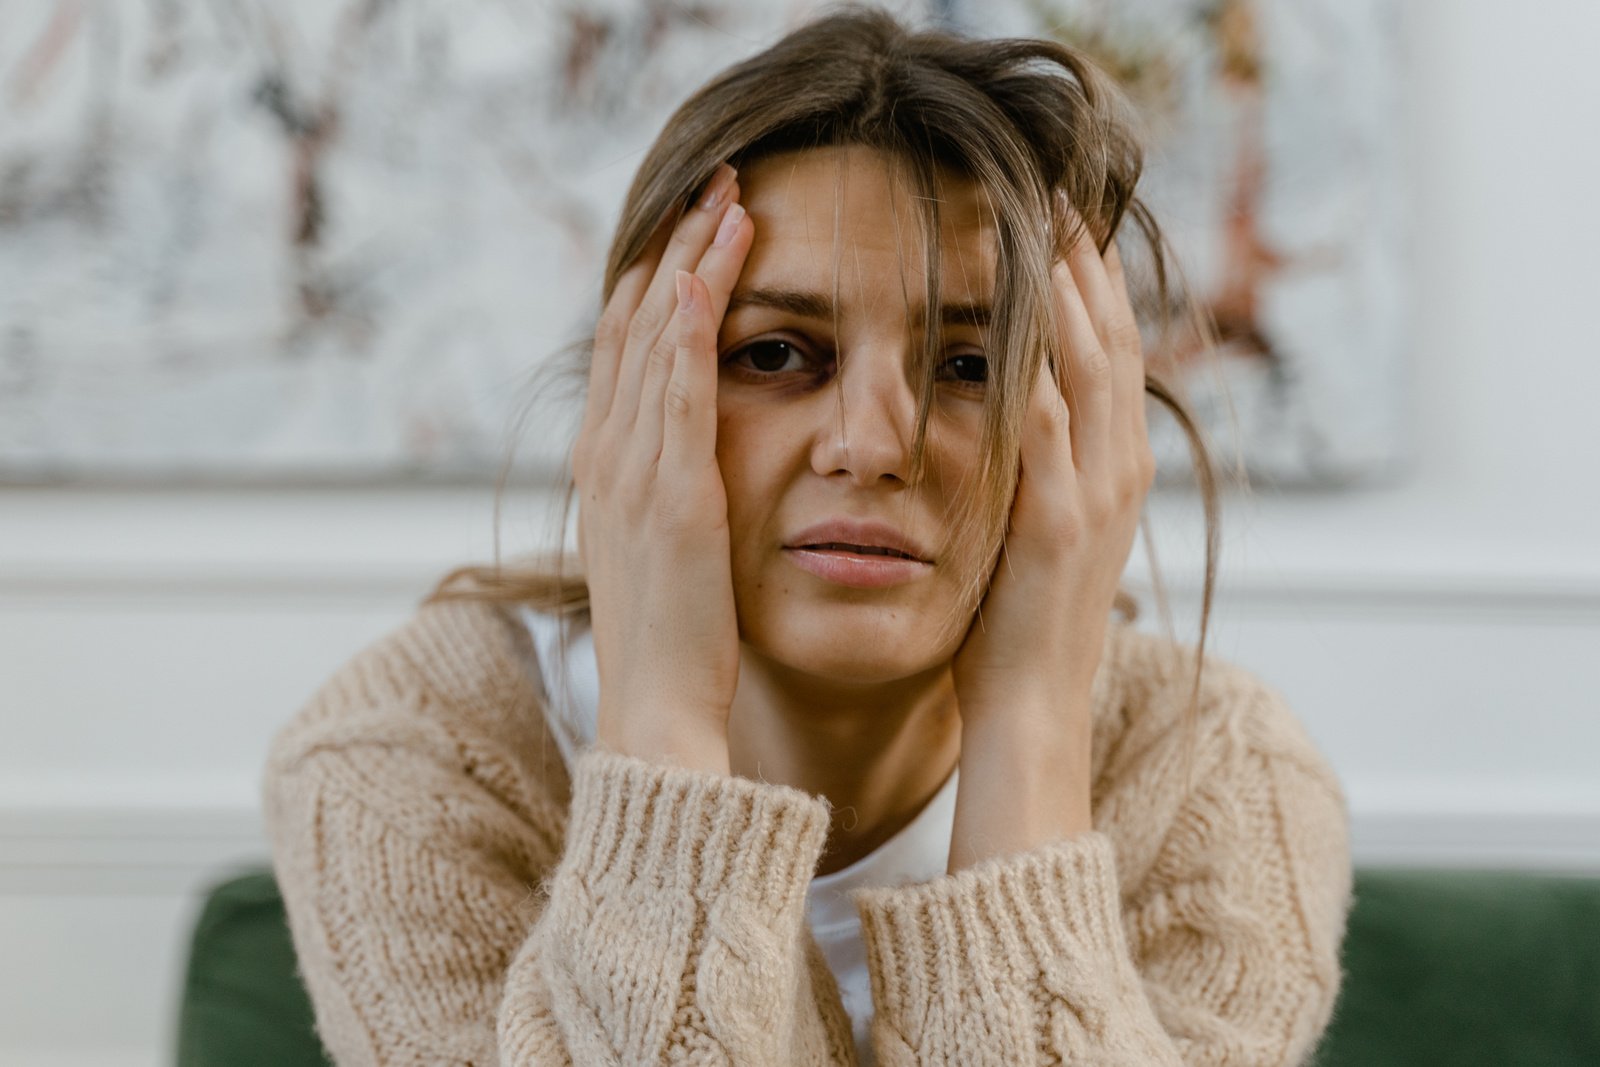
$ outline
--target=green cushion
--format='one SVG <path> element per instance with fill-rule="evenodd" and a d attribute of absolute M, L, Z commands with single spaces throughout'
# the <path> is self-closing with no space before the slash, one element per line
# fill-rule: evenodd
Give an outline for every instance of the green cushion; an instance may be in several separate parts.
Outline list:
<path fill-rule="evenodd" d="M 1398 868 L 1357 870 L 1356 897 L 1344 946 L 1346 980 L 1316 1061 L 1317 1067 L 1395 1067 L 1426 1064 L 1544 1067 L 1600 1063 L 1600 878 L 1504 871 L 1407 870 Z"/>
<path fill-rule="evenodd" d="M 227 879 L 209 890 L 194 930 L 181 1004 L 176 1046 L 177 1067 L 323 1067 L 330 1064 L 315 1033 L 311 1003 L 295 971 L 296 960 L 283 905 L 273 874 L 267 869 Z"/>
<path fill-rule="evenodd" d="M 1592 1067 L 1600 1062 L 1600 878 L 1506 872 L 1357 869 L 1355 899 L 1343 952 L 1346 980 L 1328 1032 L 1314 1060 L 1316 1067 L 1393 1067 L 1440 1064 L 1456 1067 Z M 178 1030 L 178 1067 L 325 1067 L 328 1061 L 313 1030 L 311 1005 L 295 972 L 294 954 L 277 886 L 269 870 L 227 879 L 210 890 L 194 932 Z"/>

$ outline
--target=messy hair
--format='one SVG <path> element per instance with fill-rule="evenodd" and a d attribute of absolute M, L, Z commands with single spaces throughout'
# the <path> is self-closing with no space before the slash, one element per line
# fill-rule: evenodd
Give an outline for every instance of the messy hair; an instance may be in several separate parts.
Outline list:
<path fill-rule="evenodd" d="M 1214 337 L 1209 318 L 1185 287 L 1169 243 L 1135 190 L 1144 162 L 1136 117 L 1120 87 L 1087 53 L 1063 43 L 1036 38 L 974 39 L 948 29 L 908 27 L 885 10 L 857 6 L 818 17 L 714 77 L 677 108 L 645 155 L 626 196 L 605 266 L 601 306 L 662 222 L 680 217 L 722 161 L 740 166 L 764 157 L 828 146 L 864 146 L 880 153 L 913 204 L 927 254 L 925 322 L 940 323 L 940 191 L 949 176 L 973 182 L 991 214 L 998 240 L 977 483 L 957 497 L 948 546 L 953 573 L 969 576 L 949 622 L 966 626 L 977 611 L 1000 553 L 1019 473 L 1019 449 L 1028 389 L 1035 373 L 1048 369 L 1065 395 L 1071 395 L 1050 268 L 1086 228 L 1101 254 L 1131 226 L 1135 240 L 1118 246 L 1132 265 L 1136 254 L 1156 292 L 1140 329 L 1158 335 L 1150 350 L 1159 353 L 1172 338 L 1175 307 L 1191 336 Z M 567 618 L 587 610 L 588 589 L 563 554 L 503 566 L 496 537 L 495 563 L 458 567 L 441 579 L 426 600 L 470 599 L 528 606 Z M 1182 399 L 1181 381 L 1163 382 L 1157 361 L 1147 359 L 1144 389 L 1170 412 L 1186 436 L 1205 512 L 1206 563 L 1190 710 L 1194 714 L 1216 576 L 1218 483 L 1204 434 Z M 920 389 L 910 483 L 923 475 L 926 430 L 942 340 L 929 328 L 912 366 Z M 593 336 L 568 347 L 562 372 L 587 379 Z M 1127 622 L 1137 617 L 1138 601 L 1119 587 L 1114 606 Z M 568 475 L 560 521 L 565 532 L 576 486 Z"/>

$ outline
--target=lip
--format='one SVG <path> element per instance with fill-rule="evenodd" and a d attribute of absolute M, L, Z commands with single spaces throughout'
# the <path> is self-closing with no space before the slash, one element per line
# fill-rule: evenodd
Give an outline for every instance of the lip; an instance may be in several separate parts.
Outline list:
<path fill-rule="evenodd" d="M 857 520 L 839 517 L 829 519 L 806 528 L 794 535 L 784 546 L 788 549 L 801 552 L 802 546 L 834 542 L 894 549 L 916 558 L 910 561 L 896 560 L 891 562 L 915 562 L 931 566 L 930 553 L 911 537 L 890 524 L 869 520 Z M 856 560 L 863 557 L 852 555 Z"/>
<path fill-rule="evenodd" d="M 784 554 L 800 568 L 827 581 L 858 588 L 875 588 L 895 585 L 913 580 L 932 569 L 932 564 L 918 560 L 862 554 L 840 550 L 820 550 L 807 548 L 785 547 Z"/>

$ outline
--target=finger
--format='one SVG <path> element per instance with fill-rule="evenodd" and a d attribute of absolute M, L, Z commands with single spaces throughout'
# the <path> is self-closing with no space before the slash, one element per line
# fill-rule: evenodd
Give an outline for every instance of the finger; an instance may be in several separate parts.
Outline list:
<path fill-rule="evenodd" d="M 1051 272 L 1056 284 L 1062 324 L 1061 340 L 1066 356 L 1066 384 L 1064 391 L 1071 416 L 1071 442 L 1074 461 L 1080 471 L 1104 472 L 1110 444 L 1111 368 L 1068 264 L 1058 259 Z"/>
<path fill-rule="evenodd" d="M 606 308 L 597 324 L 591 356 L 590 369 L 583 424 L 584 432 L 604 421 L 614 401 L 615 386 L 629 322 L 643 295 L 656 267 L 655 261 L 647 256 L 641 256 L 620 275 Z"/>
<path fill-rule="evenodd" d="M 1022 439 L 1020 475 L 1046 484 L 1060 478 L 1075 479 L 1077 474 L 1073 464 L 1070 432 L 1072 420 L 1070 410 L 1058 384 L 1056 374 L 1047 361 L 1042 361 L 1029 394 L 1024 419 L 1025 428 Z"/>
<path fill-rule="evenodd" d="M 1102 348 L 1110 364 L 1108 447 L 1113 455 L 1125 454 L 1130 445 L 1124 438 L 1131 436 L 1136 418 L 1142 415 L 1142 377 L 1135 381 L 1134 374 L 1142 374 L 1135 365 L 1140 362 L 1136 324 L 1131 326 L 1133 337 L 1127 334 L 1132 323 L 1131 306 L 1125 321 L 1122 310 L 1127 304 L 1124 290 L 1121 300 L 1105 260 L 1098 251 L 1090 232 L 1085 225 L 1068 255 L 1069 266 Z M 1081 217 L 1069 205 L 1067 209 L 1073 222 L 1082 226 Z M 1115 253 L 1115 240 L 1108 245 L 1108 252 Z"/>
<path fill-rule="evenodd" d="M 1103 347 L 1111 355 L 1113 341 L 1108 330 L 1113 312 L 1114 298 L 1108 274 L 1094 242 L 1093 234 L 1076 210 L 1068 206 L 1067 211 L 1071 225 L 1077 228 L 1077 234 L 1069 248 L 1067 259 L 1080 294 Z"/>
<path fill-rule="evenodd" d="M 1123 443 L 1124 434 L 1136 440 L 1135 431 L 1144 416 L 1142 350 L 1137 324 L 1121 273 L 1121 263 L 1115 238 L 1108 243 L 1105 255 L 1101 255 L 1081 216 L 1064 198 L 1063 206 L 1071 225 L 1080 228 L 1080 237 L 1069 250 L 1068 261 L 1104 352 L 1111 363 L 1111 444 L 1114 454 L 1121 454 L 1128 445 Z M 1112 261 L 1116 264 L 1117 277 L 1112 276 Z"/>
<path fill-rule="evenodd" d="M 619 363 L 625 345 L 628 326 L 639 305 L 654 274 L 677 220 L 677 215 L 669 213 L 659 223 L 640 253 L 619 276 L 597 324 L 591 356 L 589 379 L 581 434 L 604 420 L 613 402 Z"/>
<path fill-rule="evenodd" d="M 732 202 L 727 208 L 711 246 L 701 258 L 694 273 L 709 291 L 708 302 L 713 332 L 704 359 L 716 362 L 716 333 L 749 247 L 752 226 L 747 224 L 743 206 Z M 680 346 L 679 334 L 684 328 L 682 323 L 684 290 L 678 289 L 676 296 L 679 305 L 668 327 L 657 341 L 646 363 L 641 393 L 632 437 L 653 456 L 660 450 L 662 403 Z"/>
<path fill-rule="evenodd" d="M 695 273 L 705 281 L 710 293 L 710 305 L 713 324 L 719 329 L 734 287 L 740 275 L 753 242 L 754 226 L 741 203 L 734 202 L 729 205 L 712 243 L 695 268 Z M 713 346 L 717 337 L 713 334 Z"/>
<path fill-rule="evenodd" d="M 678 340 L 671 376 L 664 391 L 663 403 L 656 406 L 663 421 L 660 463 L 668 478 L 681 471 L 692 471 L 716 460 L 716 332 L 710 291 L 705 282 L 693 273 L 679 272 L 687 307 L 680 307 L 677 319 Z"/>
<path fill-rule="evenodd" d="M 653 278 L 638 309 L 632 318 L 621 358 L 610 417 L 620 418 L 626 427 L 637 421 L 646 363 L 656 344 L 668 327 L 677 304 L 675 275 L 678 270 L 692 271 L 712 241 L 726 204 L 737 197 L 738 189 L 732 166 L 723 163 L 707 194 L 719 192 L 716 182 L 721 181 L 720 194 L 709 209 L 704 198 L 682 218 L 672 233 Z"/>
<path fill-rule="evenodd" d="M 1146 407 L 1144 398 L 1146 366 L 1137 319 L 1133 309 L 1117 242 L 1113 240 L 1104 258 L 1108 277 L 1112 290 L 1115 309 L 1114 320 L 1133 344 L 1130 356 L 1123 364 L 1128 380 L 1126 393 L 1136 441 L 1141 444 L 1147 442 Z"/>
<path fill-rule="evenodd" d="M 1111 282 L 1114 293 L 1120 301 L 1127 315 L 1131 318 L 1133 314 L 1131 304 L 1128 295 L 1124 271 L 1117 242 L 1114 238 L 1103 257 L 1106 265 L 1107 274 Z"/>

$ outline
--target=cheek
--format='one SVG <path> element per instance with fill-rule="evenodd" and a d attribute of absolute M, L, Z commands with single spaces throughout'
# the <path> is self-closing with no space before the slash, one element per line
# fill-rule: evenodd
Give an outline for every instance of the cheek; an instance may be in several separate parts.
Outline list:
<path fill-rule="evenodd" d="M 771 532 L 761 528 L 775 512 L 778 503 L 775 498 L 776 472 L 772 468 L 770 442 L 764 441 L 750 420 L 734 415 L 719 414 L 716 453 L 716 460 L 722 478 L 727 501 L 731 543 L 736 567 L 754 544 L 770 537 Z"/>
<path fill-rule="evenodd" d="M 981 429 L 981 410 L 973 404 L 970 409 L 951 413 L 936 413 L 928 422 L 927 457 L 935 472 L 935 485 L 940 486 L 947 502 L 958 493 L 974 492 L 982 465 L 983 443 Z"/>
<path fill-rule="evenodd" d="M 746 466 L 751 455 L 751 442 L 746 439 L 743 421 L 735 416 L 719 412 L 717 422 L 716 459 L 728 496 L 730 517 L 743 495 L 750 476 Z"/>
<path fill-rule="evenodd" d="M 929 434 L 931 439 L 939 440 L 948 450 L 957 451 L 964 455 L 972 455 L 981 440 L 984 408 L 982 401 L 970 399 L 947 399 L 936 396 L 929 418 Z"/>
<path fill-rule="evenodd" d="M 719 409 L 717 420 L 716 458 L 731 495 L 735 484 L 748 493 L 770 493 L 805 455 L 806 424 L 793 413 L 773 405 L 744 407 L 731 405 Z"/>

